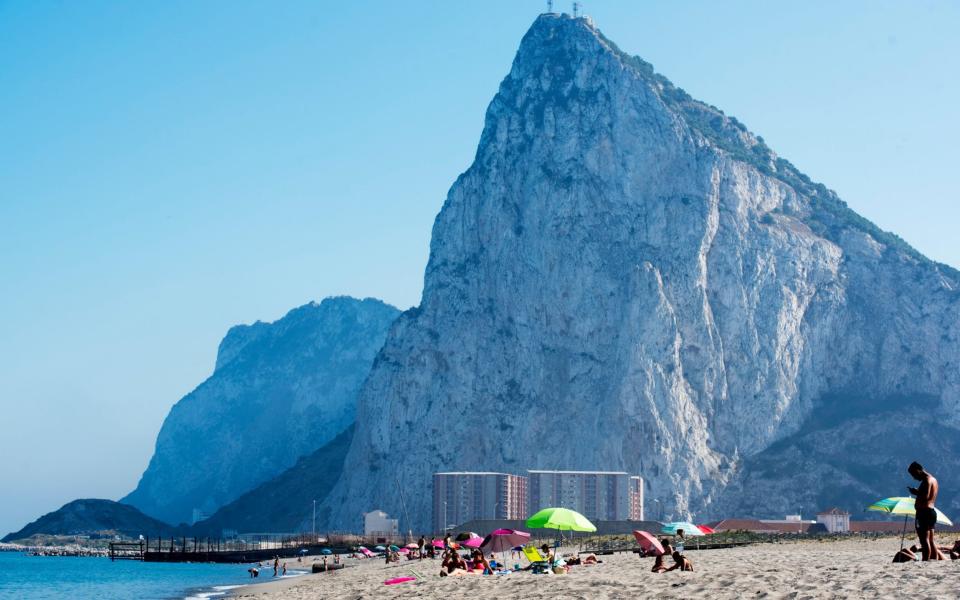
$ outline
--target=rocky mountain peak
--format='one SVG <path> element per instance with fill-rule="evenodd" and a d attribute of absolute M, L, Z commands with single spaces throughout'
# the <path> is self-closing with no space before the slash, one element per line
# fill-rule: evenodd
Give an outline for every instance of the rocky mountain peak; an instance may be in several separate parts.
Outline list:
<path fill-rule="evenodd" d="M 525 35 L 510 71 L 489 106 L 474 164 L 455 181 L 435 222 L 421 306 L 403 315 L 388 337 L 361 392 L 357 427 L 341 480 L 325 503 L 333 527 L 351 526 L 363 509 L 403 510 L 393 490 L 398 480 L 417 492 L 406 496 L 412 527 L 428 522 L 430 474 L 441 470 L 610 469 L 640 474 L 668 514 L 777 514 L 780 506 L 759 506 L 754 496 L 732 493 L 763 471 L 767 453 L 790 457 L 800 467 L 798 446 L 834 426 L 837 445 L 807 470 L 825 478 L 821 486 L 768 479 L 772 496 L 810 501 L 837 496 L 825 488 L 867 469 L 841 424 L 899 402 L 934 408 L 951 427 L 960 422 L 960 376 L 956 368 L 960 339 L 955 272 L 929 260 L 846 207 L 831 191 L 800 173 L 737 120 L 689 96 L 639 58 L 628 57 L 586 20 L 543 14 Z M 898 450 L 870 468 L 881 474 L 850 496 L 850 508 L 896 473 L 906 456 Z M 842 473 L 826 477 L 825 464 Z"/>

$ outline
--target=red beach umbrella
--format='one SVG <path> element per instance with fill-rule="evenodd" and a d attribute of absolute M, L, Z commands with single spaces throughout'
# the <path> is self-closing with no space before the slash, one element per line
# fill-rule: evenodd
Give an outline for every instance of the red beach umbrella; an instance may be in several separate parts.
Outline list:
<path fill-rule="evenodd" d="M 704 534 L 713 534 L 717 532 L 713 529 L 705 525 L 697 525 L 697 528 L 701 530 Z"/>
<path fill-rule="evenodd" d="M 660 542 L 651 533 L 641 530 L 634 530 L 633 534 L 638 543 L 645 553 L 649 554 L 651 551 L 655 552 L 657 556 L 662 555 L 666 552 Z"/>

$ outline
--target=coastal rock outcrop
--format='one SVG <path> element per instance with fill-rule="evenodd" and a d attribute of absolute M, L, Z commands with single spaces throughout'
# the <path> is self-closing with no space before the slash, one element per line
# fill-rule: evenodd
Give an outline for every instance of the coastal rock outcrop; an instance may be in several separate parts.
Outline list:
<path fill-rule="evenodd" d="M 357 395 L 388 330 L 400 311 L 378 300 L 337 297 L 295 308 L 277 322 L 232 327 L 220 345 L 213 375 L 173 406 L 159 433 L 154 454 L 136 489 L 123 500 L 150 515 L 171 523 L 189 522 L 194 507 L 208 514 L 295 464 L 299 458 L 325 445 L 353 425 Z"/>
<path fill-rule="evenodd" d="M 901 401 L 904 412 L 919 406 L 955 436 L 960 418 L 960 278 L 954 269 L 935 263 L 850 210 L 833 192 L 807 178 L 734 118 L 692 98 L 640 59 L 624 54 L 586 19 L 548 13 L 539 17 L 524 37 L 510 71 L 488 109 L 475 161 L 454 183 L 435 222 L 421 305 L 402 314 L 391 331 L 360 394 L 356 432 L 340 482 L 324 503 L 327 527 L 356 529 L 362 511 L 379 508 L 401 517 L 401 529 L 429 526 L 431 473 L 447 469 L 523 471 L 528 468 L 621 469 L 645 476 L 648 498 L 661 502 L 664 517 L 749 514 L 763 517 L 786 506 L 743 491 L 758 457 L 804 431 L 804 425 L 824 410 L 835 417 L 834 427 L 859 416 L 864 404 Z M 805 494 L 811 503 L 834 496 L 830 480 L 770 476 L 763 479 L 768 498 Z M 856 474 L 855 439 L 839 436 L 842 445 L 818 446 L 819 456 L 852 479 Z M 921 422 L 905 419 L 883 429 L 884 435 L 925 436 Z M 924 442 L 915 457 L 937 470 L 936 445 Z M 784 452 L 782 469 L 804 468 L 792 452 Z M 901 471 L 902 450 L 888 457 Z"/>
<path fill-rule="evenodd" d="M 169 535 L 178 531 L 169 525 L 148 516 L 132 506 L 105 499 L 77 499 L 66 504 L 57 510 L 46 514 L 17 531 L 7 534 L 1 541 L 5 543 L 29 538 L 36 535 L 62 535 L 119 534 L 127 537 Z"/>

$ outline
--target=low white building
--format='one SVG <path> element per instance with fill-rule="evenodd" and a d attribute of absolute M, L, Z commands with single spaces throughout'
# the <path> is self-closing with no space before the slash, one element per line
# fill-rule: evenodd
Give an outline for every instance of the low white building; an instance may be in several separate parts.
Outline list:
<path fill-rule="evenodd" d="M 817 522 L 823 524 L 829 533 L 842 533 L 850 531 L 850 513 L 837 508 L 832 508 L 817 514 Z"/>
<path fill-rule="evenodd" d="M 379 510 L 375 510 L 364 514 L 364 532 L 365 536 L 394 536 L 398 535 L 398 520 L 389 518 L 386 512 Z"/>

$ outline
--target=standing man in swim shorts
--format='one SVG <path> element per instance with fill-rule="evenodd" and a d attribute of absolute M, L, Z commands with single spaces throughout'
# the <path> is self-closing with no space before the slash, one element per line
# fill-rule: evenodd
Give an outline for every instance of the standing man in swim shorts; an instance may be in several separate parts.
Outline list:
<path fill-rule="evenodd" d="M 916 496 L 915 505 L 916 517 L 915 515 L 916 530 L 921 548 L 922 561 L 946 559 L 934 542 L 934 530 L 937 519 L 935 504 L 939 487 L 938 482 L 934 476 L 926 471 L 919 463 L 913 462 L 908 468 L 908 473 L 920 483 L 919 488 L 908 487 L 910 494 Z"/>

